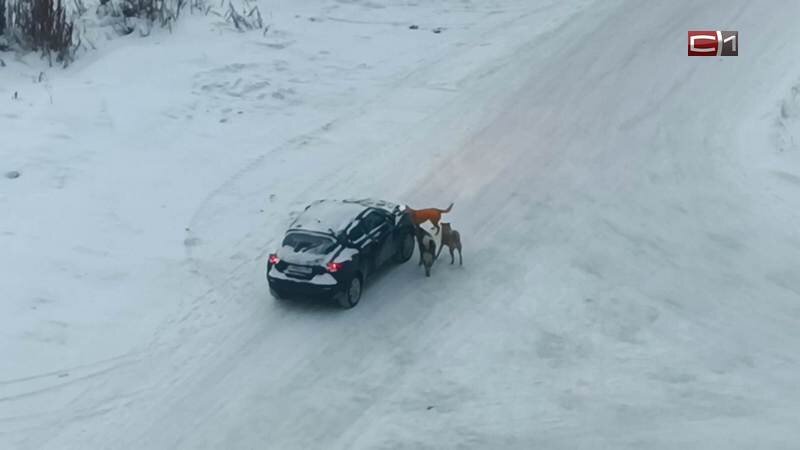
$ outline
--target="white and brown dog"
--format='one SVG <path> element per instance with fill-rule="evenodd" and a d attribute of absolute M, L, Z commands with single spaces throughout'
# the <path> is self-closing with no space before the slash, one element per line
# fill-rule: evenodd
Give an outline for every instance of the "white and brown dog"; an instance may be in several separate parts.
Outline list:
<path fill-rule="evenodd" d="M 420 252 L 420 260 L 419 264 L 424 266 L 426 277 L 430 277 L 431 269 L 437 257 L 437 243 L 431 233 L 419 226 L 415 226 L 416 237 Z"/>

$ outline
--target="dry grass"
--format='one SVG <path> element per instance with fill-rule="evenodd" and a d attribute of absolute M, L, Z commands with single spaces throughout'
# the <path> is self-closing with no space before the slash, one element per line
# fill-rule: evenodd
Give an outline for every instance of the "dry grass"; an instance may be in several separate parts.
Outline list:
<path fill-rule="evenodd" d="M 67 18 L 66 8 L 62 0 L 8 0 L 5 25 L 7 34 L 22 47 L 41 52 L 48 58 L 55 56 L 56 60 L 65 64 L 69 63 L 72 59 L 73 53 L 73 22 Z"/>

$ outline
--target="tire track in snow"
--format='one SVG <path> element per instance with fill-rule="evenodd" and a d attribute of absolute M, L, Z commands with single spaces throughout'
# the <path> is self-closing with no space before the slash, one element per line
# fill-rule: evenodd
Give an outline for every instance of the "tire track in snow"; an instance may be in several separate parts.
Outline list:
<path fill-rule="evenodd" d="M 217 367 L 200 381 L 193 379 L 191 374 L 172 373 L 169 377 L 174 379 L 170 383 L 184 386 L 186 392 L 193 392 L 188 386 L 195 386 L 202 390 L 204 386 L 215 385 L 218 379 L 232 370 L 227 363 L 243 360 L 248 353 L 263 351 L 263 342 L 269 340 L 269 335 L 275 332 L 284 333 L 290 324 L 282 323 L 278 330 L 265 333 L 263 329 L 268 324 L 251 321 L 244 327 L 239 328 L 203 351 L 202 356 L 194 354 L 183 363 L 181 359 L 190 357 L 174 355 L 177 359 L 176 363 L 187 367 L 198 367 L 200 359 L 204 360 L 203 367 Z M 226 191 L 233 188 L 246 176 L 260 169 L 268 157 L 278 157 L 281 153 L 292 151 L 310 139 L 324 136 L 331 128 L 335 129 L 358 120 L 368 111 L 383 102 L 384 98 L 376 98 L 367 105 L 359 106 L 346 115 L 333 122 L 333 128 L 329 123 L 308 134 L 297 137 L 278 148 L 256 158 L 211 192 L 207 198 L 198 208 L 188 227 L 191 231 L 188 238 L 204 238 L 202 232 L 205 209 Z M 233 267 L 228 267 L 223 273 L 208 273 L 205 280 L 210 281 L 208 291 L 203 296 L 191 301 L 191 309 L 196 315 L 201 307 L 208 306 L 208 302 L 224 303 L 251 290 L 243 290 L 232 282 L 247 276 L 242 269 L 248 266 L 248 262 L 243 262 Z M 392 88 L 397 89 L 403 86 L 416 86 L 428 77 L 426 70 L 416 70 L 414 76 L 407 76 Z M 188 247 L 187 252 L 187 259 L 196 272 L 202 273 L 204 268 L 199 266 L 195 254 L 198 247 Z M 191 343 L 201 341 L 209 336 L 202 334 L 189 337 L 190 341 L 183 344 L 198 351 L 197 344 Z M 483 71 L 475 76 L 483 82 L 488 83 L 487 72 Z M 156 337 L 155 342 L 164 339 L 173 340 L 168 334 Z M 413 319 L 407 326 L 411 336 L 415 327 Z M 423 304 L 418 313 L 423 314 L 431 305 Z M 234 357 L 225 354 L 232 348 L 238 349 Z M 504 65 L 500 73 L 496 68 L 491 73 L 498 74 L 511 68 Z M 183 323 L 196 320 L 190 315 L 182 319 Z M 457 55 L 469 50 L 460 49 L 452 52 Z M 265 291 L 262 285 L 256 285 L 256 291 Z M 432 71 L 442 69 L 440 65 L 427 70 Z M 186 396 L 182 401 L 191 401 L 191 396 Z M 329 172 L 337 172 L 341 167 L 336 167 Z M 276 317 L 272 320 L 285 320 L 286 318 Z M 505 57 L 505 65 L 512 59 Z M 245 283 L 252 287 L 252 281 Z M 168 331 L 170 327 L 165 327 L 164 332 Z M 403 373 L 397 373 L 398 378 Z M 262 281 L 260 276 L 257 282 Z"/>
<path fill-rule="evenodd" d="M 206 355 L 208 359 L 216 361 L 213 366 L 217 368 L 201 381 L 197 381 L 197 386 L 219 386 L 218 389 L 225 389 L 214 380 L 218 380 L 224 375 L 230 376 L 235 371 L 228 365 L 231 363 L 249 359 L 246 356 L 252 352 L 263 352 L 264 342 L 269 341 L 269 336 L 274 332 L 264 332 L 261 328 L 270 326 L 267 324 L 249 323 L 246 328 L 237 330 L 236 335 L 226 337 L 226 341 L 230 338 L 231 343 L 249 336 L 243 345 L 235 345 L 240 351 L 236 352 L 236 357 L 219 359 L 227 349 L 231 348 L 231 344 L 221 345 L 219 347 L 221 353 L 216 352 Z M 446 302 L 439 301 L 431 304 L 423 303 L 417 310 L 418 317 L 409 317 L 406 311 L 405 317 L 409 320 L 405 326 L 406 332 L 398 331 L 397 332 L 411 337 L 418 328 L 419 320 L 423 319 L 426 313 L 431 313 L 431 307 L 441 312 L 433 317 L 445 317 L 450 307 Z M 254 287 L 256 291 L 263 290 L 256 284 L 255 288 L 252 283 L 247 283 L 249 289 L 243 290 L 239 287 L 230 285 L 230 281 L 234 278 L 238 278 L 237 274 L 232 276 L 230 271 L 223 276 L 215 275 L 215 279 L 219 280 L 218 286 L 225 289 L 216 293 L 222 298 L 230 298 L 236 295 L 247 295 Z M 213 191 L 211 197 L 221 194 L 224 190 L 236 185 L 244 175 L 257 169 L 266 156 L 258 158 L 235 176 L 227 181 L 225 185 L 221 186 L 218 190 Z M 401 370 L 392 374 L 388 379 L 384 373 L 381 385 L 388 386 L 392 386 L 392 379 L 401 379 L 405 373 Z M 307 353 L 306 363 L 300 362 L 303 366 L 287 368 L 295 370 L 299 373 L 305 373 L 310 369 L 302 369 L 299 367 L 311 367 L 309 361 L 320 360 Z M 407 301 L 414 298 L 414 294 L 409 293 L 401 298 L 395 299 L 399 302 L 393 308 L 400 308 L 397 312 L 402 311 L 403 299 Z M 193 231 L 199 227 L 199 218 L 202 217 L 202 209 L 199 209 L 195 221 L 190 227 Z M 391 312 L 386 310 L 387 305 L 383 304 L 371 313 L 374 315 L 378 312 L 391 314 Z M 405 342 L 407 346 L 413 347 L 415 341 L 401 338 L 397 341 Z M 190 403 L 197 400 L 192 398 L 189 395 L 180 401 Z M 326 354 L 324 360 L 330 361 L 337 352 L 332 352 L 331 355 Z M 209 405 L 208 410 L 213 411 L 221 404 Z M 381 395 L 377 390 L 374 394 L 377 398 L 383 395 L 389 395 L 388 391 Z M 358 110 L 354 113 L 356 118 L 363 114 L 363 111 Z M 412 269 L 410 273 L 412 277 L 416 276 L 417 272 Z M 288 324 L 281 324 L 283 334 Z M 224 393 L 219 396 L 212 396 L 212 398 L 224 398 Z M 483 76 L 484 82 L 488 82 L 485 76 Z M 336 185 L 336 179 L 330 182 Z M 338 172 L 338 168 L 330 172 Z M 324 176 L 320 176 L 321 180 L 326 178 Z M 380 100 L 376 100 L 375 103 L 380 103 Z M 333 431 L 328 427 L 328 432 Z M 301 142 L 304 138 L 298 138 Z M 431 327 L 433 331 L 437 327 Z M 485 71 L 480 74 L 485 75 Z M 419 76 L 424 78 L 424 74 Z M 254 333 L 257 337 L 252 337 Z M 503 72 L 494 72 L 500 74 Z M 288 150 L 288 148 L 280 151 Z"/>

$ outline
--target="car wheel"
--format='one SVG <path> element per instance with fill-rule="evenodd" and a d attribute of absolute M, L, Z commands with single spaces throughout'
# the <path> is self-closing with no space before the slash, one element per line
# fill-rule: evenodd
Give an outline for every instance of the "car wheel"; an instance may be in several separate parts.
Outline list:
<path fill-rule="evenodd" d="M 408 261 L 413 255 L 415 244 L 416 246 L 414 233 L 410 231 L 403 235 L 398 251 L 395 256 L 396 263 L 404 263 Z"/>
<path fill-rule="evenodd" d="M 341 307 L 348 309 L 355 307 L 359 303 L 362 291 L 362 282 L 360 277 L 357 275 L 351 279 L 346 291 L 339 298 L 339 303 Z"/>

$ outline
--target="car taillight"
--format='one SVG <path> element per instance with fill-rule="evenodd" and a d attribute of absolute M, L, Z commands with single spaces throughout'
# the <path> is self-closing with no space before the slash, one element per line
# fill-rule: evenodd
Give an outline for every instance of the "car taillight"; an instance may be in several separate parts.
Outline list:
<path fill-rule="evenodd" d="M 342 268 L 342 264 L 340 263 L 333 262 L 329 262 L 326 267 L 329 273 L 334 273 L 338 271 Z"/>
<path fill-rule="evenodd" d="M 280 262 L 280 258 L 275 254 L 271 254 L 268 260 L 269 264 L 274 265 L 279 263 Z"/>

